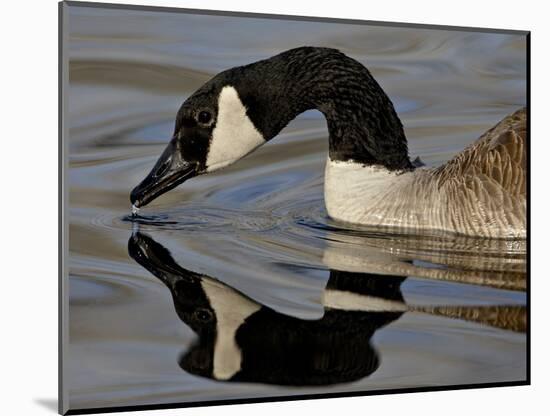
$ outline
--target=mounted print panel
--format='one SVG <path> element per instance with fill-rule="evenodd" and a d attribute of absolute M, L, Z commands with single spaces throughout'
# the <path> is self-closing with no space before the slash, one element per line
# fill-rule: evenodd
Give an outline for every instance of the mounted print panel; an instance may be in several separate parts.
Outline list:
<path fill-rule="evenodd" d="M 528 177 L 529 124 L 528 97 L 529 32 L 175 9 L 62 1 L 60 8 L 61 153 L 60 166 L 62 209 L 60 299 L 60 413 L 82 413 L 450 389 L 529 384 Z"/>

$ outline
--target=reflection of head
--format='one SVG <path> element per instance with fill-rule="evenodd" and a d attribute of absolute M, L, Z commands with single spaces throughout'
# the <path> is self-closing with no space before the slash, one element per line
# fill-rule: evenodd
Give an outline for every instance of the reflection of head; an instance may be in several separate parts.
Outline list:
<path fill-rule="evenodd" d="M 129 252 L 134 259 L 166 284 L 172 294 L 178 316 L 199 335 L 198 341 L 180 357 L 180 367 L 189 373 L 220 380 L 255 382 L 283 385 L 320 385 L 350 382 L 368 376 L 379 367 L 379 357 L 369 342 L 375 331 L 399 317 L 404 310 L 399 285 L 405 278 L 385 276 L 381 279 L 374 275 L 332 271 L 325 293 L 325 314 L 319 320 L 304 320 L 279 313 L 254 301 L 232 288 L 212 278 L 185 270 L 175 263 L 168 251 L 150 238 L 138 233 L 129 240 Z"/>
<path fill-rule="evenodd" d="M 315 321 L 302 320 L 282 315 L 266 308 L 251 316 L 236 332 L 236 340 L 241 350 L 242 358 L 240 369 L 231 377 L 231 381 L 257 382 L 282 385 L 321 385 L 355 381 L 369 375 L 378 368 L 379 360 L 377 353 L 370 344 L 370 340 L 375 330 L 397 318 L 401 313 L 374 313 L 334 311 L 328 310 L 321 320 Z M 203 338 L 180 358 L 180 366 L 190 373 L 212 378 L 213 370 L 212 339 Z"/>

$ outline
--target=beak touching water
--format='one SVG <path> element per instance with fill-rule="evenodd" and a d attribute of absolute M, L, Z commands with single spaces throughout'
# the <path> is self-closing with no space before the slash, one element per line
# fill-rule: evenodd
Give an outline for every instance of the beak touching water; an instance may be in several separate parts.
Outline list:
<path fill-rule="evenodd" d="M 188 162 L 183 158 L 179 142 L 176 137 L 173 137 L 153 168 L 144 180 L 132 190 L 130 197 L 131 203 L 137 208 L 144 206 L 162 194 L 174 188 L 181 183 L 197 174 L 198 163 L 194 162 Z"/>

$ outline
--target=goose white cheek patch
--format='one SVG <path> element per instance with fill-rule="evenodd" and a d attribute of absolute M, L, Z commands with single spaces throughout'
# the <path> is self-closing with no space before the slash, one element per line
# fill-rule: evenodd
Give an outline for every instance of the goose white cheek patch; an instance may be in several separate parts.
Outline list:
<path fill-rule="evenodd" d="M 245 156 L 261 145 L 265 143 L 263 136 L 255 127 L 247 115 L 245 106 L 242 103 L 235 88 L 227 86 L 221 90 L 218 100 L 218 115 L 216 125 L 212 133 L 212 137 L 209 148 L 206 160 L 206 170 L 209 172 L 222 168 L 231 164 Z"/>

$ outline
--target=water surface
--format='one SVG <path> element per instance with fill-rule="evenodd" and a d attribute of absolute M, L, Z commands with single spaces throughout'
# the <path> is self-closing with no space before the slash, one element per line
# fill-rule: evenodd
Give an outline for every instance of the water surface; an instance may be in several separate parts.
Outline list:
<path fill-rule="evenodd" d="M 194 178 L 142 209 L 136 222 L 128 221 L 130 190 L 143 179 L 171 136 L 176 111 L 188 95 L 220 70 L 261 59 L 290 48 L 305 45 L 336 47 L 364 63 L 391 97 L 404 124 L 412 157 L 420 156 L 429 167 L 445 162 L 504 116 L 526 103 L 525 38 L 521 36 L 287 21 L 69 7 L 70 87 L 68 92 L 69 126 L 70 343 L 67 354 L 70 409 L 371 390 L 525 380 L 526 375 L 525 294 L 525 243 L 437 236 L 416 237 L 336 224 L 327 217 L 323 201 L 323 175 L 327 149 L 326 123 L 319 112 L 306 112 L 284 129 L 279 137 L 235 165 L 215 174 Z M 169 283 L 150 272 L 160 265 L 149 258 L 140 265 L 127 251 L 137 235 L 149 242 L 152 255 L 162 248 L 180 268 L 200 275 L 202 280 L 218 282 L 236 305 L 249 301 L 266 313 L 266 321 L 297 343 L 270 343 L 260 328 L 241 352 L 286 357 L 279 378 L 260 375 L 259 363 L 235 381 L 217 380 L 209 371 L 213 365 L 211 339 L 179 316 L 189 296 L 171 291 Z M 355 297 L 326 309 L 326 291 L 332 287 L 373 301 L 360 313 L 346 313 Z M 186 367 L 181 360 L 203 345 L 204 367 Z M 311 365 L 298 372 L 290 358 L 299 357 Z"/>

